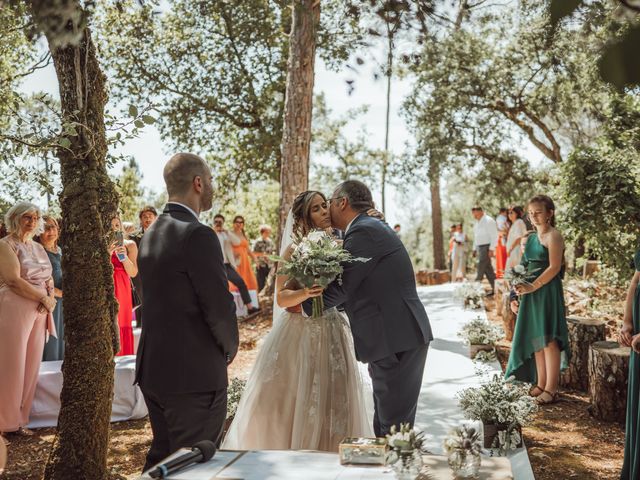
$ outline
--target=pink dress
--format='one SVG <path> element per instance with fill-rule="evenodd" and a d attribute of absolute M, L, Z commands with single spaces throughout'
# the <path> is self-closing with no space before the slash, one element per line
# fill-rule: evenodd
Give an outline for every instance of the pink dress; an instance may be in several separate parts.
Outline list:
<path fill-rule="evenodd" d="M 120 260 L 117 258 L 117 254 L 113 252 L 111 257 L 111 261 L 114 269 L 113 274 L 115 296 L 119 304 L 118 315 L 118 323 L 120 335 L 120 350 L 116 356 L 134 355 L 134 341 L 132 325 L 133 316 L 132 293 L 131 281 L 129 276 Z"/>
<path fill-rule="evenodd" d="M 10 432 L 28 424 L 30 411 L 35 391 L 45 343 L 46 332 L 56 335 L 51 314 L 38 312 L 39 302 L 25 298 L 13 292 L 0 277 L 0 431 Z M 52 276 L 52 267 L 45 250 L 40 244 L 32 241 L 24 243 L 16 241 L 13 237 L 6 237 L 0 241 L 8 243 L 19 259 L 22 278 L 40 290 L 43 296 L 48 294 L 48 282 Z"/>

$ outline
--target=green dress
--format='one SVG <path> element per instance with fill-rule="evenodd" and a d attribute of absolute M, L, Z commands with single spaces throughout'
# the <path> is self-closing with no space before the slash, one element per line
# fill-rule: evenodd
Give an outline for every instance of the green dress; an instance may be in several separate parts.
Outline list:
<path fill-rule="evenodd" d="M 640 432 L 640 415 L 637 414 L 640 407 L 640 356 L 632 350 L 630 356 L 629 367 L 625 442 L 624 460 L 620 480 L 634 480 L 640 478 L 640 442 L 638 436 Z M 640 332 L 640 284 L 635 291 L 633 306 L 633 329 L 634 333 Z M 635 270 L 640 272 L 640 250 L 638 250 L 634 258 Z"/>
<path fill-rule="evenodd" d="M 561 354 L 561 370 L 567 367 L 569 356 L 569 344 L 564 302 L 561 271 L 557 276 L 533 293 L 525 294 L 520 297 L 520 305 L 516 322 L 508 364 L 505 373 L 506 378 L 514 376 L 516 380 L 533 384 L 537 384 L 537 376 L 534 353 L 540 351 L 552 341 L 556 340 L 559 346 Z M 527 241 L 521 263 L 527 268 L 532 282 L 549 267 L 549 253 L 547 248 L 541 244 L 537 234 L 531 234 Z"/>

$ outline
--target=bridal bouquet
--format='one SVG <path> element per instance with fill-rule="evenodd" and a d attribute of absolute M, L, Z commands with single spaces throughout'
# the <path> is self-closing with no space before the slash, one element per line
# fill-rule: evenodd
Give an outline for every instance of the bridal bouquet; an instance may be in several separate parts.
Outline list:
<path fill-rule="evenodd" d="M 294 242 L 292 255 L 289 261 L 279 257 L 273 257 L 274 260 L 280 262 L 280 274 L 287 275 L 293 278 L 306 288 L 317 286 L 327 287 L 330 283 L 337 279 L 340 284 L 343 271 L 342 263 L 353 262 L 365 262 L 370 259 L 353 257 L 349 252 L 343 249 L 340 243 L 327 233 L 323 231 L 312 231 L 307 236 L 298 239 Z M 322 296 L 313 298 L 313 309 L 312 318 L 322 317 L 324 306 Z"/>
<path fill-rule="evenodd" d="M 524 265 L 519 264 L 514 267 L 511 267 L 504 272 L 503 278 L 509 281 L 511 286 L 522 285 L 530 285 L 530 281 L 532 274 L 537 272 L 539 269 L 533 270 L 535 271 L 528 272 Z"/>

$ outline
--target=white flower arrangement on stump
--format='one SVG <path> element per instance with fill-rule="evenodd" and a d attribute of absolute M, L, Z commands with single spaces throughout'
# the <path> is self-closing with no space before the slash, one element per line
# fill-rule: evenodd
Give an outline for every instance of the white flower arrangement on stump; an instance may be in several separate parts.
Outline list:
<path fill-rule="evenodd" d="M 521 444 L 521 427 L 529 423 L 538 409 L 535 399 L 528 394 L 528 384 L 512 384 L 512 378 L 506 379 L 501 375 L 495 374 L 491 380 L 478 387 L 472 387 L 464 389 L 456 394 L 465 417 L 471 420 L 482 421 L 484 426 L 484 447 L 489 448 L 497 448 L 501 454 Z"/>
<path fill-rule="evenodd" d="M 462 301 L 465 308 L 473 309 L 473 310 L 482 308 L 483 304 L 483 298 L 485 294 L 483 287 L 479 282 L 464 282 L 454 291 L 454 297 L 459 300 Z"/>
<path fill-rule="evenodd" d="M 462 338 L 465 343 L 471 345 L 493 345 L 504 336 L 503 332 L 501 328 L 492 324 L 478 316 L 463 326 L 460 332 L 458 332 L 458 336 Z"/>

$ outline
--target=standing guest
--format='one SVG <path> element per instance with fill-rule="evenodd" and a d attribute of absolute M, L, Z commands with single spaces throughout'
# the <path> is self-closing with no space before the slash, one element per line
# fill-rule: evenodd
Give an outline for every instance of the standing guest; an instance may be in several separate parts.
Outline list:
<path fill-rule="evenodd" d="M 254 306 L 246 284 L 243 279 L 236 270 L 237 266 L 233 246 L 240 244 L 241 239 L 231 232 L 224 229 L 224 223 L 225 219 L 221 214 L 217 214 L 214 218 L 214 230 L 219 240 L 223 255 L 223 259 L 228 279 L 238 290 L 242 299 L 248 310 L 249 315 L 255 314 L 261 310 Z"/>
<path fill-rule="evenodd" d="M 624 346 L 631 346 L 632 348 L 629 364 L 628 385 L 626 419 L 624 460 L 620 480 L 634 480 L 640 477 L 640 431 L 639 427 L 640 389 L 640 292 L 639 284 L 640 280 L 640 249 L 634 255 L 634 274 L 630 282 L 626 297 L 623 324 L 619 337 L 620 344 Z"/>
<path fill-rule="evenodd" d="M 522 261 L 531 277 L 536 278 L 530 283 L 515 286 L 516 292 L 520 297 L 520 303 L 509 360 L 505 373 L 506 378 L 513 376 L 517 380 L 533 384 L 530 394 L 536 397 L 539 404 L 551 404 L 558 400 L 559 371 L 567 366 L 569 354 L 568 334 L 562 283 L 564 247 L 563 237 L 555 227 L 555 206 L 551 198 L 545 195 L 539 195 L 532 198 L 528 204 L 529 214 L 537 232 L 528 237 Z"/>
<path fill-rule="evenodd" d="M 233 232 L 236 237 L 240 239 L 240 243 L 232 245 L 237 264 L 237 271 L 244 281 L 250 293 L 253 292 L 257 299 L 258 284 L 251 265 L 251 258 L 255 258 L 253 253 L 250 249 L 250 245 L 244 229 L 245 221 L 242 216 L 236 216 L 233 221 Z"/>
<path fill-rule="evenodd" d="M 523 237 L 526 237 L 527 233 L 527 227 L 523 219 L 524 213 L 522 206 L 511 206 L 508 211 L 509 220 L 511 225 L 508 231 L 506 244 L 507 254 L 507 259 L 506 268 L 512 268 L 520 264 L 521 257 L 523 252 L 520 244 Z"/>
<path fill-rule="evenodd" d="M 453 238 L 453 247 L 452 256 L 453 260 L 452 265 L 452 281 L 463 281 L 466 273 L 466 245 L 467 241 L 466 236 L 463 231 L 463 224 L 459 223 L 455 227 Z"/>
<path fill-rule="evenodd" d="M 201 440 L 219 441 L 226 416 L 228 379 L 227 366 L 237 354 L 239 338 L 234 302 L 229 290 L 220 243 L 211 229 L 198 221 L 199 214 L 211 208 L 213 196 L 212 175 L 204 160 L 194 154 L 180 153 L 173 156 L 163 168 L 169 199 L 163 213 L 144 235 L 140 248 L 140 270 L 144 287 L 145 320 L 143 325 L 136 365 L 136 381 L 140 386 L 148 408 L 153 437 L 144 468 L 148 469 L 170 454 L 183 447 L 190 447 Z"/>
<path fill-rule="evenodd" d="M 131 278 L 138 274 L 137 260 L 138 249 L 134 241 L 125 238 L 119 216 L 115 216 L 112 220 L 112 230 L 117 238 L 110 246 L 111 262 L 114 269 L 113 273 L 115 296 L 119 305 L 117 319 L 120 335 L 120 350 L 116 356 L 134 355 L 134 341 L 132 323 L 133 311 Z"/>
<path fill-rule="evenodd" d="M 270 225 L 260 225 L 260 231 L 261 239 L 255 242 L 253 248 L 254 255 L 256 259 L 256 273 L 258 285 L 258 292 L 262 291 L 266 283 L 266 281 L 273 264 L 273 262 L 268 258 L 275 253 L 275 246 L 270 237 L 272 232 Z"/>
<path fill-rule="evenodd" d="M 401 234 L 401 225 L 399 224 L 395 224 L 393 229 L 396 234 L 399 235 Z"/>
<path fill-rule="evenodd" d="M 54 284 L 54 295 L 57 301 L 53 314 L 54 325 L 57 332 L 57 338 L 52 336 L 48 340 L 44 348 L 43 361 L 52 361 L 63 360 L 64 356 L 64 334 L 63 311 L 63 300 L 62 281 L 63 277 L 61 265 L 62 253 L 58 243 L 60 231 L 59 223 L 51 216 L 43 215 L 44 227 L 44 232 L 35 238 L 44 248 L 49 258 L 52 268 L 52 276 Z"/>
<path fill-rule="evenodd" d="M 26 427 L 34 395 L 47 332 L 52 335 L 57 335 L 51 314 L 56 305 L 51 264 L 43 246 L 32 240 L 35 235 L 42 233 L 43 224 L 38 207 L 28 202 L 19 202 L 7 211 L 5 222 L 9 235 L 0 240 L 0 435 L 5 432 L 15 432 L 28 435 L 32 433 Z M 6 441 L 0 436 L 0 441 Z"/>
<path fill-rule="evenodd" d="M 500 208 L 498 216 L 496 218 L 496 224 L 498 232 L 498 241 L 496 247 L 496 278 L 503 278 L 505 268 L 507 259 L 506 238 L 510 225 L 507 214 L 508 210 L 505 208 Z"/>
<path fill-rule="evenodd" d="M 449 271 L 451 275 L 451 280 L 454 281 L 453 266 L 453 253 L 454 249 L 455 241 L 454 237 L 456 229 L 456 225 L 454 223 L 450 228 L 449 236 L 448 255 L 447 253 Z"/>
<path fill-rule="evenodd" d="M 130 237 L 136 244 L 138 250 L 142 239 L 144 234 L 150 226 L 154 223 L 158 216 L 156 209 L 152 206 L 146 205 L 139 213 L 140 228 L 137 233 L 136 233 Z M 143 297 L 143 288 L 140 274 L 139 274 L 132 278 L 133 284 L 133 288 L 135 289 L 137 300 L 141 301 Z M 143 314 L 143 304 L 138 304 L 134 312 L 136 323 L 140 326 L 142 322 Z"/>
<path fill-rule="evenodd" d="M 476 221 L 474 228 L 474 251 L 473 255 L 478 257 L 476 281 L 481 282 L 484 276 L 486 276 L 491 288 L 489 296 L 494 295 L 495 275 L 491 259 L 494 255 L 498 239 L 498 235 L 496 223 L 493 219 L 484 213 L 483 208 L 479 206 L 474 206 L 471 211 Z"/>

